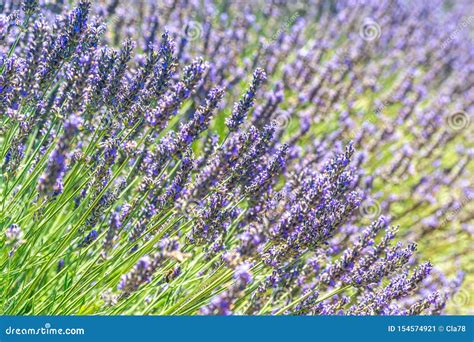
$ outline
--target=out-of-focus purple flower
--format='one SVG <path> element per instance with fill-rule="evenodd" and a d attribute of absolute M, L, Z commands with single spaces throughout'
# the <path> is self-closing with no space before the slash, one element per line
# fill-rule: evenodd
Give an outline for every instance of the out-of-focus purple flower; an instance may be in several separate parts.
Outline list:
<path fill-rule="evenodd" d="M 79 246 L 81 247 L 85 247 L 89 245 L 94 241 L 96 240 L 98 236 L 98 232 L 95 230 L 91 230 L 89 233 L 83 240 L 80 244 Z"/>
<path fill-rule="evenodd" d="M 7 241 L 14 242 L 22 239 L 23 233 L 20 227 L 16 224 L 11 224 L 5 231 L 5 236 L 7 240 Z"/>

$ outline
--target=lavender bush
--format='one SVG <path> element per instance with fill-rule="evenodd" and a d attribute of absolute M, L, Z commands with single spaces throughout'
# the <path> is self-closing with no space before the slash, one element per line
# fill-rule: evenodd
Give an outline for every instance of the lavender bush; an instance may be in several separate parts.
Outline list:
<path fill-rule="evenodd" d="M 0 202 L 0 305 L 2 314 L 24 314 L 286 315 L 408 315 L 470 312 L 473 270 L 473 146 L 471 124 L 474 101 L 474 51 L 469 31 L 474 22 L 468 1 L 454 5 L 440 1 L 415 3 L 371 1 L 361 4 L 356 1 L 133 1 L 17 1 L 0 3 L 0 163 L 1 167 Z"/>

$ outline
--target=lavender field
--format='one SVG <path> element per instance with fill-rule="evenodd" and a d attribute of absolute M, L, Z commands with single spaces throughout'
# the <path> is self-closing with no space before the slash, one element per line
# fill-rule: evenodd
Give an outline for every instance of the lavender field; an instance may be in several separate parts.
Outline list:
<path fill-rule="evenodd" d="M 411 315 L 474 314 L 474 133 L 474 7 L 470 1 L 195 0 L 2 0 L 0 6 L 0 314 L 7 315 Z"/>

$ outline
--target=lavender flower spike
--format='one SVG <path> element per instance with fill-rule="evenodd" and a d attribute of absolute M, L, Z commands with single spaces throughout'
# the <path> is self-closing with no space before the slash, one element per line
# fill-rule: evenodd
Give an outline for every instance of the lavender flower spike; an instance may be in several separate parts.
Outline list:
<path fill-rule="evenodd" d="M 231 117 L 226 119 L 226 124 L 231 132 L 236 132 L 245 119 L 254 102 L 257 90 L 258 90 L 267 77 L 265 72 L 262 68 L 257 68 L 253 74 L 253 79 L 251 84 L 249 88 L 246 93 L 242 97 L 238 103 L 235 103 L 232 112 Z"/>

